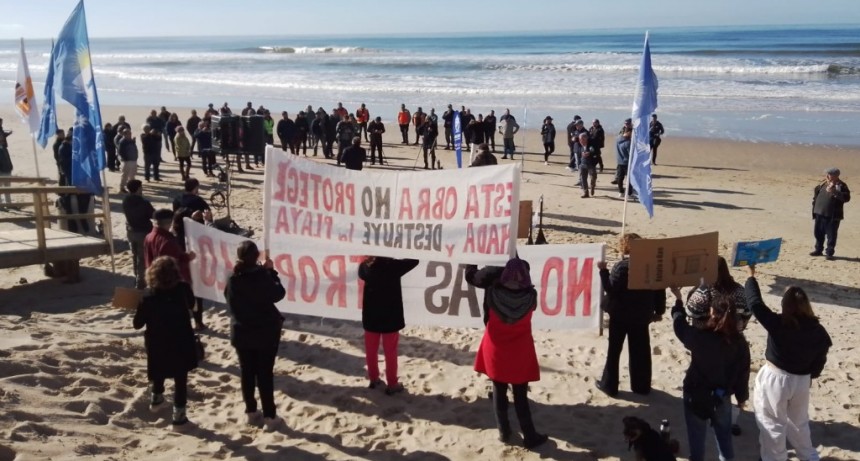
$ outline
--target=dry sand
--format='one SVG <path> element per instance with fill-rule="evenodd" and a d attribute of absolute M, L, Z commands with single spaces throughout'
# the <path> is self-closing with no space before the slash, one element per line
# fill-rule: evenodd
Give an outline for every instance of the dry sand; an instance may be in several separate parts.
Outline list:
<path fill-rule="evenodd" d="M 652 325 L 654 392 L 646 398 L 630 393 L 623 356 L 620 398 L 609 399 L 592 386 L 605 361 L 606 340 L 593 331 L 535 332 L 542 371 L 542 380 L 530 385 L 537 427 L 552 439 L 535 453 L 497 442 L 486 379 L 471 371 L 481 329 L 406 328 L 400 343 L 400 376 L 409 393 L 391 397 L 365 389 L 362 330 L 356 323 L 289 316 L 276 369 L 276 399 L 287 428 L 271 433 L 243 425 L 237 358 L 228 341 L 229 318 L 221 306 L 206 311 L 208 357 L 190 376 L 189 415 L 195 425 L 184 433 L 171 432 L 169 411 L 149 412 L 142 333 L 131 329 L 131 312 L 109 307 L 113 286 L 132 286 L 130 254 L 120 242 L 116 274 L 111 274 L 109 256 L 84 260 L 83 283 L 69 286 L 44 277 L 38 265 L 0 271 L 0 461 L 23 460 L 229 459 L 514 460 L 524 459 L 599 460 L 634 459 L 621 435 L 622 416 L 641 416 L 656 426 L 663 417 L 672 420 L 673 434 L 686 446 L 680 391 L 689 356 L 675 339 L 668 320 Z M 807 256 L 812 244 L 811 193 L 825 166 L 839 166 L 848 185 L 859 189 L 860 150 L 824 147 L 826 138 L 811 146 L 787 146 L 666 137 L 654 173 L 656 215 L 650 221 L 639 203 L 628 205 L 628 228 L 647 237 L 679 236 L 719 230 L 724 256 L 736 240 L 784 237 L 781 261 L 759 268 L 768 304 L 775 307 L 785 286 L 798 283 L 810 292 L 817 313 L 835 341 L 822 378 L 814 383 L 810 408 L 813 440 L 827 460 L 860 460 L 857 330 L 860 323 L 857 269 L 860 261 L 860 213 L 849 203 L 834 262 Z M 529 200 L 545 195 L 545 232 L 550 243 L 614 241 L 621 227 L 622 203 L 611 185 L 614 150 L 606 149 L 607 172 L 599 175 L 597 198 L 581 199 L 573 175 L 564 170 L 568 153 L 562 141 L 549 166 L 544 166 L 538 134 L 526 134 L 526 156 L 521 197 Z M 233 215 L 239 223 L 261 232 L 261 170 L 237 176 Z M 16 116 L 6 109 L 0 115 L 16 133 L 9 140 L 17 175 L 34 175 L 31 147 Z M 180 187 L 176 165 L 166 153 L 165 182 L 144 185 L 147 196 L 165 206 Z M 412 168 L 419 148 L 399 146 L 397 127 L 389 123 L 385 150 L 393 168 Z M 756 459 L 757 435 L 753 415 L 747 411 L 739 417 L 744 435 L 734 438 L 738 459 Z M 754 374 L 764 361 L 765 331 L 754 321 L 749 328 Z M 148 108 L 102 108 L 107 121 L 124 112 L 134 127 L 141 125 Z M 118 194 L 112 200 L 115 238 L 124 237 Z M 50 151 L 40 152 L 42 175 L 53 177 L 57 174 Z M 439 152 L 445 169 L 454 167 L 452 151 Z M 119 175 L 108 172 L 108 182 L 116 189 Z M 708 459 L 715 459 L 713 441 L 709 438 Z M 60 114 L 64 127 L 71 121 L 68 111 Z M 203 195 L 213 182 L 204 178 Z"/>

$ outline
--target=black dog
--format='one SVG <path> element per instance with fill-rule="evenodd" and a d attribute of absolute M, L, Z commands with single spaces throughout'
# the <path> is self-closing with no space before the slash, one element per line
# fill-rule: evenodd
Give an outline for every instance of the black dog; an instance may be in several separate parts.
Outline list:
<path fill-rule="evenodd" d="M 675 455 L 679 450 L 679 445 L 677 441 L 673 439 L 667 443 L 657 431 L 651 428 L 649 424 L 643 420 L 635 417 L 625 417 L 623 420 L 624 429 L 623 433 L 625 438 L 629 445 L 628 449 L 632 448 L 636 452 L 636 461 L 676 461 Z"/>

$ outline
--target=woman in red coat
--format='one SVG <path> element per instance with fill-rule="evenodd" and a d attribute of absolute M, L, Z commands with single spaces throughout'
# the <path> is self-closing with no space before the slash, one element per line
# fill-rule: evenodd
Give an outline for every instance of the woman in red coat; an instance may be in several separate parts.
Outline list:
<path fill-rule="evenodd" d="M 526 448 L 533 448 L 547 441 L 547 436 L 536 431 L 532 418 L 527 395 L 528 383 L 540 380 L 540 375 L 531 327 L 532 314 L 536 307 L 537 294 L 531 282 L 528 262 L 514 257 L 503 269 L 496 267 L 486 267 L 480 270 L 475 266 L 468 267 L 465 274 L 467 282 L 485 290 L 484 304 L 486 329 L 475 362 L 475 370 L 488 376 L 494 382 L 493 403 L 501 441 L 506 442 L 510 439 L 511 431 L 508 415 L 508 385 L 513 389 L 514 405 L 523 435 L 523 443 Z"/>

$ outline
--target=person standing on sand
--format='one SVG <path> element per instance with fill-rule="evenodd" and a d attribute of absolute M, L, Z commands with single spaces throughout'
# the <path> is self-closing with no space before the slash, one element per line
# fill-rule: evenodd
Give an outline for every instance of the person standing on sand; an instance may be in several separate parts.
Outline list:
<path fill-rule="evenodd" d="M 430 156 L 430 169 L 436 169 L 436 156 L 435 152 L 438 135 L 438 125 L 432 118 L 427 118 L 421 128 L 421 132 L 423 133 L 423 141 L 422 146 L 424 157 L 424 169 L 428 169 L 428 153 Z"/>
<path fill-rule="evenodd" d="M 629 370 L 632 392 L 645 396 L 651 392 L 651 377 L 652 373 L 649 328 L 650 323 L 660 320 L 665 311 L 665 290 L 628 290 L 629 256 L 631 241 L 642 238 L 633 232 L 621 235 L 620 242 L 621 261 L 615 263 L 610 274 L 605 261 L 597 262 L 603 288 L 606 293 L 606 305 L 605 310 L 609 316 L 609 328 L 607 357 L 602 376 L 595 384 L 598 389 L 611 397 L 617 396 L 619 383 L 619 361 L 625 339 L 628 338 Z"/>
<path fill-rule="evenodd" d="M 537 306 L 537 293 L 531 281 L 528 262 L 515 258 L 508 261 L 504 268 L 489 266 L 480 270 L 474 265 L 466 266 L 465 277 L 468 284 L 485 289 L 484 306 L 485 331 L 477 353 L 474 367 L 475 371 L 487 375 L 493 382 L 493 407 L 499 433 L 499 440 L 508 444 L 512 433 L 508 413 L 508 388 L 512 387 L 514 404 L 522 433 L 524 447 L 530 449 L 545 443 L 549 437 L 536 431 L 528 399 L 528 383 L 538 381 L 540 376 L 531 323 L 533 313 Z"/>
<path fill-rule="evenodd" d="M 624 185 L 628 170 L 631 143 L 632 127 L 632 120 L 627 118 L 617 138 L 616 143 L 617 165 L 615 179 L 610 183 L 617 185 L 619 192 L 619 197 L 624 197 Z M 632 185 L 628 184 L 627 191 L 628 195 L 634 195 Z"/>
<path fill-rule="evenodd" d="M 665 131 L 662 123 L 657 120 L 657 114 L 652 114 L 650 123 L 649 124 L 649 143 L 651 151 L 651 161 L 652 165 L 657 165 L 657 156 L 658 148 L 661 143 L 661 137 Z"/>
<path fill-rule="evenodd" d="M 188 423 L 187 413 L 187 373 L 198 366 L 195 339 L 190 320 L 189 307 L 195 302 L 190 285 L 181 280 L 179 265 L 173 257 L 162 256 L 154 260 L 146 272 L 146 280 L 149 290 L 143 297 L 136 311 L 133 321 L 134 329 L 145 328 L 145 345 L 147 356 L 147 375 L 151 385 L 150 410 L 158 409 L 164 402 L 165 380 L 169 378 L 174 379 L 174 394 L 172 423 L 175 428 Z"/>
<path fill-rule="evenodd" d="M 825 173 L 825 180 L 815 187 L 813 197 L 813 210 L 815 246 L 810 256 L 821 256 L 823 251 L 827 260 L 833 260 L 835 252 L 839 226 L 844 217 L 844 204 L 850 201 L 850 191 L 847 184 L 840 180 L 840 170 L 836 168 L 829 168 Z M 827 245 L 825 249 L 825 238 Z"/>
<path fill-rule="evenodd" d="M 400 144 L 408 145 L 409 124 L 411 120 L 411 114 L 406 108 L 405 104 L 401 104 L 401 109 L 397 116 L 398 124 L 399 125 L 402 137 L 402 143 Z"/>
<path fill-rule="evenodd" d="M 485 142 L 490 146 L 491 152 L 495 152 L 495 136 L 497 128 L 497 119 L 494 110 L 491 110 L 489 114 L 484 118 L 485 138 Z"/>
<path fill-rule="evenodd" d="M 124 128 L 122 132 L 122 138 L 118 145 L 118 156 L 122 163 L 120 185 L 120 191 L 126 192 L 126 186 L 129 181 L 134 180 L 136 175 L 138 158 L 139 154 L 135 139 L 132 136 L 130 128 Z M 67 182 L 70 178 L 65 178 Z"/>
<path fill-rule="evenodd" d="M 191 160 L 191 143 L 186 134 L 184 127 L 178 125 L 174 139 L 174 151 L 179 163 L 179 170 L 183 181 L 190 178 Z"/>
<path fill-rule="evenodd" d="M 192 110 L 191 115 L 187 120 L 185 126 L 186 131 L 189 136 L 193 136 L 197 129 L 201 119 L 198 115 L 196 110 Z"/>
<path fill-rule="evenodd" d="M 602 150 L 605 145 L 605 132 L 598 119 L 594 119 L 591 127 L 588 132 L 591 143 L 594 146 L 598 153 L 598 162 L 599 172 L 603 173 L 604 167 L 602 156 Z"/>
<path fill-rule="evenodd" d="M 276 130 L 283 151 L 285 152 L 289 149 L 293 155 L 298 155 L 293 145 L 292 140 L 295 135 L 296 128 L 295 127 L 295 123 L 290 119 L 287 111 L 282 111 L 282 119 L 278 122 Z"/>
<path fill-rule="evenodd" d="M 452 137 L 454 111 L 452 107 L 452 104 L 448 104 L 447 108 L 442 117 L 443 121 L 444 134 L 445 138 L 446 146 L 445 150 L 450 150 L 453 142 Z"/>
<path fill-rule="evenodd" d="M 381 117 L 376 117 L 374 121 L 370 122 L 367 129 L 369 131 L 370 141 L 370 153 L 371 165 L 376 165 L 376 154 L 378 151 L 379 162 L 380 166 L 384 164 L 382 145 L 382 136 L 385 131 L 385 127 L 381 120 Z"/>
<path fill-rule="evenodd" d="M 756 319 L 768 332 L 767 345 L 765 354 L 766 362 L 760 369 L 756 377 L 753 400 L 757 425 L 760 431 L 759 440 L 761 461 L 782 461 L 787 459 L 786 440 L 792 445 L 798 458 L 802 460 L 819 460 L 819 454 L 812 443 L 809 425 L 809 402 L 812 380 L 818 378 L 823 370 L 832 341 L 828 333 L 815 316 L 808 297 L 802 288 L 794 286 L 787 287 L 781 302 L 782 314 L 776 314 L 764 304 L 755 275 L 755 267 L 751 265 L 748 269 L 749 275 L 745 287 L 747 303 Z"/>
<path fill-rule="evenodd" d="M 338 166 L 343 162 L 342 157 L 343 153 L 352 143 L 355 136 L 356 130 L 355 120 L 353 115 L 350 115 L 342 119 L 336 126 L 336 131 L 338 142 L 338 151 L 336 161 Z"/>
<path fill-rule="evenodd" d="M 210 128 L 209 123 L 205 121 L 201 121 L 196 131 L 193 136 L 192 145 L 192 153 L 196 143 L 201 159 L 201 165 L 204 175 L 211 177 L 214 176 L 213 171 L 215 163 L 215 155 L 212 149 L 212 134 Z"/>
<path fill-rule="evenodd" d="M 150 201 L 143 197 L 142 182 L 133 178 L 127 184 L 128 193 L 122 201 L 122 208 L 126 221 L 127 239 L 131 250 L 136 289 L 145 289 L 145 277 L 144 242 L 147 236 L 152 230 L 152 220 L 155 210 Z"/>
<path fill-rule="evenodd" d="M 368 131 L 368 124 L 370 120 L 370 115 L 364 103 L 361 103 L 360 107 L 356 110 L 355 114 L 357 123 L 358 130 L 358 135 L 361 136 L 363 131 L 363 134 L 365 142 L 369 142 Z"/>
<path fill-rule="evenodd" d="M 509 154 L 512 160 L 514 157 L 515 151 L 514 136 L 519 131 L 520 127 L 513 116 L 507 115 L 503 116 L 499 128 L 500 133 L 503 134 L 504 150 L 502 159 L 507 159 Z"/>
<path fill-rule="evenodd" d="M 424 124 L 426 120 L 426 113 L 423 112 L 422 107 L 418 107 L 417 111 L 412 115 L 412 122 L 415 132 L 416 136 L 416 140 L 414 145 L 418 145 L 422 134 L 421 129 Z"/>
<path fill-rule="evenodd" d="M 169 143 L 167 144 L 168 150 L 174 154 L 174 160 L 177 160 L 175 145 L 176 129 L 182 126 L 182 125 L 178 118 L 178 114 L 174 113 L 170 114 L 168 120 L 165 125 L 165 143 Z"/>
<path fill-rule="evenodd" d="M 399 333 L 405 326 L 401 281 L 402 277 L 418 266 L 418 261 L 411 259 L 394 259 L 385 257 L 369 256 L 359 265 L 358 276 L 364 283 L 362 302 L 362 326 L 364 330 L 365 348 L 365 355 L 370 389 L 385 386 L 385 394 L 391 395 L 405 391 L 398 379 L 398 353 Z M 378 360 L 378 350 L 381 341 L 385 358 L 385 382 L 380 379 Z"/>
<path fill-rule="evenodd" d="M 548 159 L 555 149 L 555 142 L 556 130 L 551 116 L 547 116 L 544 120 L 544 123 L 541 128 L 541 137 L 545 151 L 544 156 L 545 161 L 544 164 L 548 166 Z"/>
<path fill-rule="evenodd" d="M 237 260 L 224 292 L 231 317 L 231 343 L 237 352 L 241 373 L 241 386 L 247 424 L 259 425 L 261 420 L 266 429 L 272 431 L 284 421 L 277 414 L 277 409 L 274 399 L 274 368 L 280 343 L 284 319 L 275 304 L 284 298 L 286 293 L 272 260 L 266 255 L 263 264 L 259 263 L 260 253 L 253 241 L 243 241 L 237 249 Z M 259 391 L 262 408 L 262 416 L 258 411 L 255 388 Z"/>
<path fill-rule="evenodd" d="M 583 147 L 579 140 L 580 135 L 585 133 L 587 136 L 588 132 L 584 127 L 584 121 L 580 118 L 575 121 L 573 125 L 573 136 L 570 141 L 572 141 L 570 162 L 568 166 L 568 171 L 576 171 L 583 168 L 583 162 L 582 155 Z"/>
<path fill-rule="evenodd" d="M 294 122 L 296 129 L 296 134 L 294 141 L 295 149 L 297 154 L 301 148 L 303 156 L 307 157 L 308 139 L 308 135 L 310 126 L 304 111 L 300 111 Z"/>
<path fill-rule="evenodd" d="M 111 123 L 108 122 L 103 126 L 105 153 L 106 151 L 106 165 L 110 172 L 114 172 L 118 171 L 118 164 L 116 152 L 117 147 L 115 141 L 117 134 L 116 130 Z"/>
<path fill-rule="evenodd" d="M 687 323 L 680 289 L 676 287 L 671 289 L 677 300 L 671 312 L 675 334 L 692 356 L 683 381 L 684 412 L 688 438 L 689 461 L 704 461 L 707 427 L 712 426 L 716 440 L 720 460 L 733 460 L 735 456 L 731 432 L 732 408 L 730 399 L 733 394 L 742 408 L 749 397 L 750 349 L 737 324 L 736 309 L 728 297 L 720 296 L 712 300 L 708 310 L 708 318 L 703 328 L 697 328 Z"/>
<path fill-rule="evenodd" d="M 246 107 L 242 109 L 241 114 L 241 116 L 249 116 L 256 115 L 257 113 L 255 109 L 253 108 L 253 104 L 251 101 L 247 102 Z"/>
<path fill-rule="evenodd" d="M 145 179 L 148 183 L 151 177 L 156 181 L 161 181 L 159 169 L 161 161 L 162 136 L 158 130 L 152 128 L 148 125 L 144 125 L 141 138 L 144 160 L 144 173 Z"/>
<path fill-rule="evenodd" d="M 12 131 L 5 131 L 2 126 L 3 121 L 0 117 L 0 177 L 6 176 L 10 176 L 14 168 L 8 149 L 8 144 L 7 137 L 12 134 Z M 12 204 L 11 195 L 7 193 L 3 195 L 4 203 L 8 204 Z M 5 186 L 9 184 L 8 182 L 0 180 L 0 186 Z"/>
<path fill-rule="evenodd" d="M 597 167 L 598 157 L 597 150 L 592 146 L 587 133 L 583 132 L 578 135 L 578 142 L 580 145 L 581 165 L 579 170 L 580 176 L 580 183 L 583 190 L 582 198 L 587 198 L 595 195 L 595 190 L 597 175 Z"/>
<path fill-rule="evenodd" d="M 568 165 L 566 168 L 567 171 L 576 171 L 578 167 L 574 149 L 577 144 L 577 137 L 578 132 L 577 127 L 577 121 L 581 120 L 580 115 L 575 115 L 573 119 L 566 127 L 567 139 L 567 143 L 569 147 L 570 160 Z"/>

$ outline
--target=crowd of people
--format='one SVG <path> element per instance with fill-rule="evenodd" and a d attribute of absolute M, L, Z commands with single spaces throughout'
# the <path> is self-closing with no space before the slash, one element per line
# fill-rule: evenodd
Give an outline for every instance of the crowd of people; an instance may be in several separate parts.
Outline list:
<path fill-rule="evenodd" d="M 732 437 L 742 433 L 736 417 L 749 401 L 750 349 L 743 332 L 753 316 L 768 333 L 765 363 L 757 375 L 752 396 L 762 461 L 786 460 L 786 439 L 802 459 L 818 459 L 809 431 L 810 382 L 822 373 L 832 341 L 814 314 L 805 290 L 792 285 L 782 298 L 782 313 L 775 313 L 763 303 L 752 265 L 745 288 L 733 280 L 724 258 L 719 258 L 717 282 L 692 288 L 685 298 L 677 286 L 670 289 L 676 299 L 670 313 L 676 336 L 690 352 L 690 363 L 683 382 L 682 397 L 690 461 L 704 460 L 708 426 L 713 429 L 720 459 L 734 460 Z M 151 407 L 158 408 L 164 401 L 164 379 L 175 380 L 173 422 L 177 427 L 187 423 L 187 375 L 195 366 L 192 318 L 203 331 L 202 300 L 193 296 L 188 265 L 196 256 L 184 248 L 183 216 L 206 224 L 212 220 L 205 201 L 197 195 L 200 182 L 192 178 L 185 181 L 185 193 L 174 201 L 174 209 L 155 210 L 141 195 L 141 182 L 133 179 L 127 186 L 131 192 L 124 201 L 138 287 L 149 287 L 134 319 L 135 328 L 146 327 L 147 366 L 151 389 Z M 536 430 L 528 400 L 528 383 L 541 379 L 530 320 L 537 304 L 528 262 L 514 257 L 503 267 L 466 267 L 466 282 L 485 290 L 483 304 L 485 331 L 473 367 L 492 381 L 491 400 L 501 442 L 510 442 L 512 434 L 508 411 L 510 389 L 525 448 L 536 448 L 549 438 Z M 231 343 L 235 347 L 240 367 L 242 393 L 248 423 L 273 429 L 282 423 L 273 395 L 273 377 L 283 319 L 275 305 L 285 294 L 271 260 L 249 241 L 239 246 L 232 274 L 226 284 L 225 295 L 231 317 Z M 632 290 L 628 288 L 629 248 L 637 234 L 624 234 L 620 242 L 621 259 L 610 270 L 606 262 L 597 263 L 605 295 L 603 309 L 609 316 L 607 360 L 596 388 L 613 398 L 619 393 L 619 360 L 624 341 L 628 340 L 630 387 L 635 394 L 647 395 L 652 391 L 650 325 L 662 319 L 667 309 L 666 290 Z M 369 256 L 359 265 L 358 276 L 364 281 L 362 321 L 369 388 L 394 395 L 405 391 L 398 378 L 398 334 L 405 326 L 400 278 L 417 266 L 417 261 Z M 478 145 L 471 166 L 476 167 L 499 163 L 488 144 Z M 829 170 L 830 183 L 816 189 L 837 198 L 847 198 L 847 186 L 833 182 L 835 171 Z M 380 344 L 385 356 L 384 381 L 377 362 Z M 255 392 L 259 392 L 263 410 L 259 413 Z M 347 148 L 344 161 L 350 165 L 352 153 Z M 151 212 L 153 225 L 143 218 Z M 362 140 L 356 135 L 353 147 Z"/>

